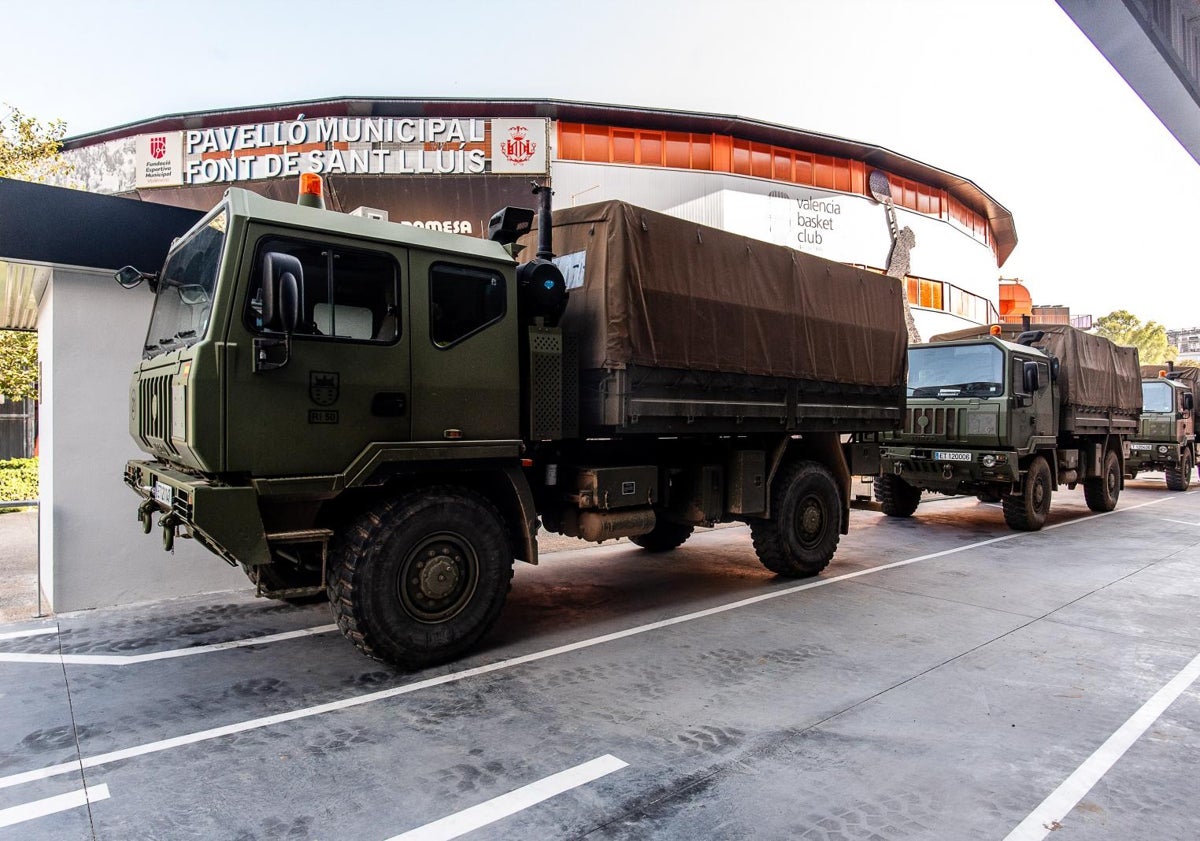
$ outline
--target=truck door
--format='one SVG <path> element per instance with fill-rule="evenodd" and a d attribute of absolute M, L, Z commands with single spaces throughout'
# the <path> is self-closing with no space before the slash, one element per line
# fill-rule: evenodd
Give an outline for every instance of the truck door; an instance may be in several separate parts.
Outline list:
<path fill-rule="evenodd" d="M 1056 430 L 1054 398 L 1050 375 L 1050 365 L 1046 362 L 1037 360 L 1039 386 L 1033 396 L 1033 435 L 1055 437 Z"/>
<path fill-rule="evenodd" d="M 230 314 L 225 369 L 226 470 L 258 476 L 316 475 L 343 472 L 371 442 L 407 441 L 410 437 L 410 364 L 408 318 L 408 254 L 405 249 L 316 234 L 251 228 L 239 273 L 238 291 Z M 290 341 L 290 354 L 284 366 L 269 370 L 255 370 L 254 339 L 281 340 L 281 326 L 263 322 L 268 295 L 275 294 L 264 279 L 268 255 L 303 275 L 297 278 L 299 320 Z"/>

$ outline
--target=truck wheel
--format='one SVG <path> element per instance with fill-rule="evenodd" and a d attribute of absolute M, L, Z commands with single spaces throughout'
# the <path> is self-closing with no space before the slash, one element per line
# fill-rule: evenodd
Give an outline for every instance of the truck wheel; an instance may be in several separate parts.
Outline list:
<path fill-rule="evenodd" d="M 753 544 L 759 560 L 768 570 L 787 577 L 805 577 L 818 574 L 826 567 L 833 556 L 840 538 L 842 507 L 838 485 L 831 472 L 824 465 L 809 461 L 798 461 L 784 467 L 776 477 L 771 490 L 771 520 L 758 519 L 750 521 Z"/>
<path fill-rule="evenodd" d="M 367 655 L 407 669 L 416 669 L 456 657 L 478 641 L 497 620 L 511 586 L 513 556 L 504 523 L 496 507 L 483 496 L 462 488 L 435 487 L 378 503 L 340 534 L 331 552 L 328 588 L 333 615 L 344 635 Z"/>
<path fill-rule="evenodd" d="M 876 500 L 880 503 L 882 512 L 888 516 L 900 518 L 910 517 L 918 507 L 922 493 L 920 489 L 913 486 L 899 476 L 892 474 L 883 474 L 874 479 L 873 490 Z"/>
<path fill-rule="evenodd" d="M 1181 456 L 1183 462 L 1179 465 L 1168 467 L 1165 472 L 1166 484 L 1168 489 L 1174 491 L 1185 491 L 1189 489 L 1191 482 L 1193 466 L 1193 460 L 1190 452 L 1184 451 Z"/>
<path fill-rule="evenodd" d="M 989 488 L 976 494 L 976 498 L 983 503 L 993 504 L 1002 502 L 1004 496 L 1003 492 L 995 488 Z"/>
<path fill-rule="evenodd" d="M 1049 466 L 1043 457 L 1037 455 L 1029 465 L 1026 478 L 1020 492 L 1004 496 L 1002 501 L 1005 521 L 1013 530 L 1034 531 L 1042 528 L 1049 512 L 1052 493 L 1052 482 Z"/>
<path fill-rule="evenodd" d="M 630 541 L 636 545 L 650 552 L 661 552 L 673 550 L 681 545 L 690 537 L 694 530 L 693 526 L 674 523 L 660 518 L 656 520 L 654 528 L 646 534 L 630 537 Z"/>
<path fill-rule="evenodd" d="M 1116 507 L 1121 487 L 1122 474 L 1118 457 L 1115 451 L 1108 450 L 1104 458 L 1102 476 L 1084 480 L 1084 491 L 1086 503 L 1090 510 L 1098 512 L 1112 511 Z"/>

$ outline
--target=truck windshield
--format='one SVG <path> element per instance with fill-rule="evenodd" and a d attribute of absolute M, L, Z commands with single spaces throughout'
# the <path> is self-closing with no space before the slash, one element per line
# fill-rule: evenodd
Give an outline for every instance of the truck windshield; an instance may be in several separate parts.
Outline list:
<path fill-rule="evenodd" d="M 1174 390 L 1167 382 L 1154 381 L 1142 383 L 1143 413 L 1174 413 Z"/>
<path fill-rule="evenodd" d="M 908 353 L 908 397 L 983 397 L 998 396 L 1003 393 L 1004 353 L 993 344 L 930 346 L 910 349 Z"/>
<path fill-rule="evenodd" d="M 149 329 L 144 347 L 143 358 L 148 358 L 201 341 L 207 330 L 224 243 L 227 221 L 227 209 L 220 208 L 203 220 L 172 248 L 160 275 Z"/>

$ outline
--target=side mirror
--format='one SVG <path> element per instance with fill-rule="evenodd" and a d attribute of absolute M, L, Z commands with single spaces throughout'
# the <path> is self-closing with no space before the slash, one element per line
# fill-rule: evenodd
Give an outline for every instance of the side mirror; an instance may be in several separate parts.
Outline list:
<path fill-rule="evenodd" d="M 1036 362 L 1026 361 L 1023 366 L 1023 386 L 1026 393 L 1033 394 L 1041 387 L 1039 370 Z"/>
<path fill-rule="evenodd" d="M 1183 406 L 1184 410 L 1189 411 L 1193 410 L 1194 406 L 1194 401 L 1192 393 L 1185 393 L 1183 396 Z"/>
<path fill-rule="evenodd" d="M 264 329 L 284 332 L 283 338 L 259 336 L 253 339 L 253 371 L 257 373 L 284 367 L 290 362 L 291 336 L 299 321 L 301 306 L 301 291 L 303 280 L 303 267 L 295 256 L 277 252 L 269 252 L 264 255 L 262 276 L 263 288 L 263 306 L 262 315 Z"/>
<path fill-rule="evenodd" d="M 263 292 L 263 325 L 265 329 L 291 333 L 298 322 L 301 304 L 299 291 L 303 284 L 303 267 L 297 257 L 279 252 L 267 252 L 263 258 L 262 272 Z"/>
<path fill-rule="evenodd" d="M 1058 380 L 1060 369 L 1060 361 L 1058 357 L 1052 357 L 1050 361 L 1050 366 L 1051 382 L 1057 382 Z"/>
<path fill-rule="evenodd" d="M 124 288 L 131 289 L 139 285 L 143 280 L 149 280 L 149 287 L 152 292 L 156 290 L 157 286 L 158 276 L 156 273 L 146 273 L 132 266 L 127 265 L 115 273 L 114 277 L 117 283 Z"/>

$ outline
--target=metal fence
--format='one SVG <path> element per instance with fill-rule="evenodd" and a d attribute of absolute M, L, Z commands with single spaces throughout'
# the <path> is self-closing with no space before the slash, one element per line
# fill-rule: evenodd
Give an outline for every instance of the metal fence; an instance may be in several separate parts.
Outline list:
<path fill-rule="evenodd" d="M 0 402 L 0 461 L 18 458 L 31 458 L 34 453 L 36 426 L 35 403 L 32 398 L 21 401 L 8 401 Z"/>

